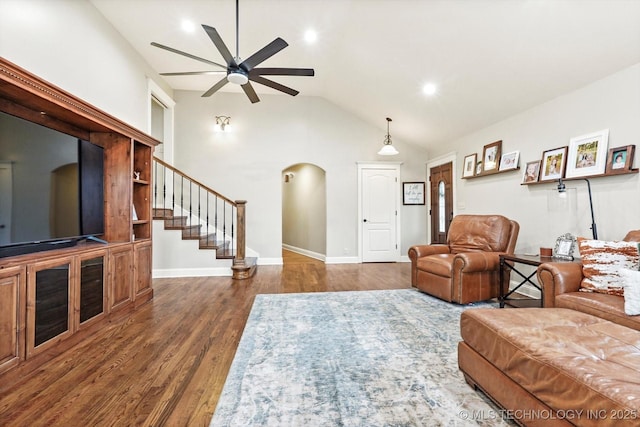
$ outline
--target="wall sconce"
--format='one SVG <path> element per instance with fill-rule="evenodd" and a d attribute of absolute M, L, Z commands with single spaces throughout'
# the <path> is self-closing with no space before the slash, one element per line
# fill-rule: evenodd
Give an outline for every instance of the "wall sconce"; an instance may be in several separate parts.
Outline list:
<path fill-rule="evenodd" d="M 222 115 L 220 116 L 215 116 L 216 124 L 215 123 L 216 130 L 217 130 L 224 132 L 226 128 L 226 130 L 230 130 L 230 118 L 231 117 Z"/>
<path fill-rule="evenodd" d="M 591 189 L 589 180 L 585 178 L 580 178 L 587 182 L 589 200 L 591 217 L 592 222 L 591 227 L 593 239 L 596 240 L 598 239 L 597 234 L 597 229 L 595 221 L 593 206 Z M 566 187 L 564 183 L 560 177 L 557 188 L 560 197 L 566 197 Z"/>

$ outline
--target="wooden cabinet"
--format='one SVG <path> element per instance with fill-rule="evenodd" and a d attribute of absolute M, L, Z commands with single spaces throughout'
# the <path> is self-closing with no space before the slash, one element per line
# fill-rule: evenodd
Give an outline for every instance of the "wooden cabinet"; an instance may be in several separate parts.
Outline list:
<path fill-rule="evenodd" d="M 1 373 L 17 365 L 25 357 L 24 352 L 24 338 L 26 286 L 26 272 L 23 266 L 0 269 L 0 331 L 1 335 L 0 344 L 0 373 Z"/>
<path fill-rule="evenodd" d="M 147 301 L 153 297 L 152 279 L 152 244 L 150 240 L 140 242 L 136 242 L 134 245 L 134 291 L 135 305 L 138 306 Z"/>
<path fill-rule="evenodd" d="M 0 258 L 0 389 L 5 388 L 56 355 L 103 327 L 113 315 L 122 316 L 154 296 L 151 284 L 151 197 L 152 177 L 151 168 L 153 149 L 159 141 L 0 57 L 0 111 L 16 116 L 91 142 L 104 149 L 104 239 L 108 244 L 82 242 L 73 247 L 10 257 Z"/>
<path fill-rule="evenodd" d="M 109 258 L 109 302 L 110 312 L 114 312 L 123 308 L 133 301 L 133 251 L 130 244 L 110 250 Z"/>

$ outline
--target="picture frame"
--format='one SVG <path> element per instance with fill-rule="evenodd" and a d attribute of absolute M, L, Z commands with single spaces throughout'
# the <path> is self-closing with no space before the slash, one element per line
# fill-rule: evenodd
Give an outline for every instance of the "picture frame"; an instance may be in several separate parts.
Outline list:
<path fill-rule="evenodd" d="M 482 161 L 482 172 L 489 172 L 498 171 L 501 153 L 502 140 L 485 145 L 483 148 Z"/>
<path fill-rule="evenodd" d="M 477 154 L 476 153 L 464 156 L 463 168 L 463 172 L 462 177 L 465 178 L 475 176 L 476 172 Z"/>
<path fill-rule="evenodd" d="M 425 182 L 403 182 L 403 205 L 425 205 Z"/>
<path fill-rule="evenodd" d="M 558 237 L 555 244 L 553 251 L 553 258 L 563 259 L 568 260 L 574 260 L 573 254 L 577 246 L 577 242 L 576 237 L 569 233 L 563 235 Z"/>
<path fill-rule="evenodd" d="M 476 167 L 476 175 L 480 175 L 482 172 L 482 162 L 481 160 L 477 162 Z"/>
<path fill-rule="evenodd" d="M 540 182 L 557 180 L 564 177 L 568 147 L 566 146 L 544 151 L 542 157 L 540 175 L 539 180 Z"/>
<path fill-rule="evenodd" d="M 635 151 L 635 145 L 628 145 L 614 148 L 610 148 L 607 159 L 607 163 L 605 171 L 607 173 L 620 173 L 628 171 L 632 169 L 633 162 Z"/>
<path fill-rule="evenodd" d="M 540 171 L 540 167 L 541 161 L 537 160 L 535 161 L 531 161 L 526 163 L 524 170 L 522 182 L 523 184 L 538 182 Z"/>
<path fill-rule="evenodd" d="M 605 129 L 600 131 L 576 137 L 570 139 L 566 171 L 566 178 L 581 177 L 602 174 L 604 173 L 607 161 L 608 137 L 609 129 Z"/>
<path fill-rule="evenodd" d="M 499 166 L 499 171 L 514 170 L 518 168 L 519 156 L 519 151 L 513 151 L 511 152 L 502 154 L 500 159 Z"/>

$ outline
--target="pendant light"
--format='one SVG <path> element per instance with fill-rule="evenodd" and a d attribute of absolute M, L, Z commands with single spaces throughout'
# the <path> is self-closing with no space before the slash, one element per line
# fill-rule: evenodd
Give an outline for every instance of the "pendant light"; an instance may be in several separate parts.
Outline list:
<path fill-rule="evenodd" d="M 384 144 L 382 148 L 378 153 L 378 155 L 386 155 L 384 156 L 396 155 L 400 153 L 393 147 L 389 130 L 389 124 L 392 120 L 393 119 L 386 117 L 387 123 L 387 133 L 384 140 Z"/>

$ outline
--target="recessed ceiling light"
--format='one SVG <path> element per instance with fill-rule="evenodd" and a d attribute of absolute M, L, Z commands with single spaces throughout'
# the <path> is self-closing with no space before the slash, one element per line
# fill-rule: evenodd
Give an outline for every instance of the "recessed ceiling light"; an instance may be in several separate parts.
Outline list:
<path fill-rule="evenodd" d="M 195 32 L 196 28 L 196 25 L 191 21 L 187 20 L 183 20 L 181 26 L 182 30 L 188 33 L 192 33 Z"/>
<path fill-rule="evenodd" d="M 434 95 L 437 91 L 437 88 L 435 84 L 431 83 L 428 83 L 423 86 L 423 93 L 429 96 L 430 96 Z"/>
<path fill-rule="evenodd" d="M 312 44 L 316 42 L 317 40 L 317 33 L 315 30 L 311 29 L 310 29 L 305 32 L 304 37 L 305 41 L 309 44 Z"/>

